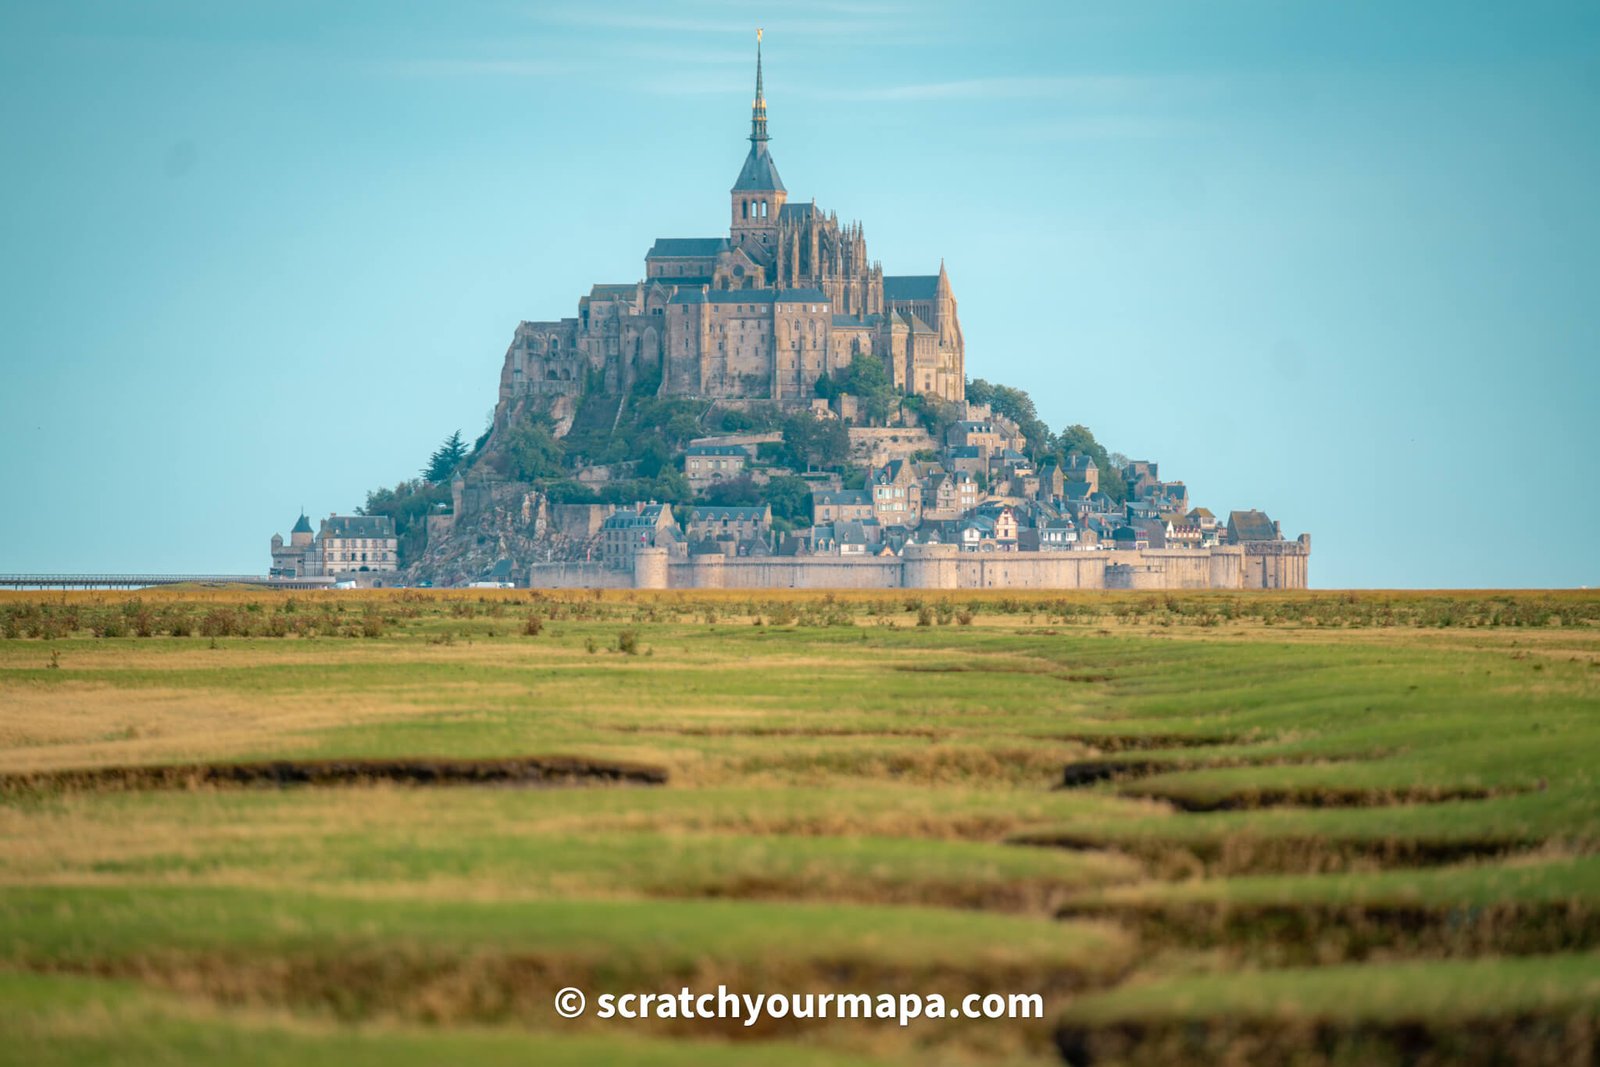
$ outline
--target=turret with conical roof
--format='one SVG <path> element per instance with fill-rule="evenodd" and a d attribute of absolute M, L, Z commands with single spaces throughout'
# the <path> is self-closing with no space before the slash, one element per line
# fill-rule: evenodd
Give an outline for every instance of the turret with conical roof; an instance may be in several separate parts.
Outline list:
<path fill-rule="evenodd" d="M 769 243 L 787 194 L 767 146 L 769 141 L 763 83 L 761 48 L 761 31 L 758 30 L 756 88 L 752 111 L 749 153 L 731 191 L 732 229 L 735 240 L 746 233 L 756 232 L 765 244 Z"/>

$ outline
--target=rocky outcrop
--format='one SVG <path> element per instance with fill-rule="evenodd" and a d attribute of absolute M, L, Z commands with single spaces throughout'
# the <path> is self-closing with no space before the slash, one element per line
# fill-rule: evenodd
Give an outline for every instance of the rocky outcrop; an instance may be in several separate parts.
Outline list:
<path fill-rule="evenodd" d="M 538 563 L 580 561 L 598 555 L 598 541 L 581 526 L 553 523 L 547 496 L 524 483 L 499 481 L 475 474 L 456 488 L 455 513 L 430 524 L 428 542 L 421 556 L 404 571 L 409 583 L 431 582 L 434 586 L 456 586 L 480 580 L 514 580 L 525 577 L 529 566 Z"/>

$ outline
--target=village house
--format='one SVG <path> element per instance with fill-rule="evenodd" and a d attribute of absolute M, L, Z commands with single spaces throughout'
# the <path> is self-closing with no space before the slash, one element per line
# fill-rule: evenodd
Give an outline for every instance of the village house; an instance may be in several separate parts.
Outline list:
<path fill-rule="evenodd" d="M 1264 512 L 1253 510 L 1231 511 L 1227 525 L 1227 544 L 1240 544 L 1283 540 L 1279 524 L 1270 519 Z"/>
<path fill-rule="evenodd" d="M 772 518 L 770 505 L 763 504 L 759 506 L 721 506 L 697 505 L 686 525 L 686 534 L 689 542 L 718 541 L 740 544 L 756 540 L 766 541 L 770 537 Z"/>
<path fill-rule="evenodd" d="M 863 521 L 852 520 L 814 526 L 809 532 L 809 549 L 811 554 L 864 557 L 873 553 L 882 540 L 882 529 L 876 521 L 868 519 Z"/>
<path fill-rule="evenodd" d="M 1065 489 L 1066 479 L 1061 467 L 1051 463 L 1040 471 L 1040 483 L 1038 494 L 1040 498 L 1052 502 L 1061 501 Z"/>
<path fill-rule="evenodd" d="M 1159 487 L 1158 464 L 1151 461 L 1135 460 L 1130 462 L 1124 471 L 1124 478 L 1130 498 L 1144 499 Z"/>
<path fill-rule="evenodd" d="M 1040 550 L 1071 550 L 1077 547 L 1078 539 L 1078 526 L 1071 518 L 1047 519 L 1038 531 L 1038 546 Z"/>
<path fill-rule="evenodd" d="M 811 493 L 813 525 L 829 524 L 841 521 L 858 521 L 873 517 L 874 513 L 872 494 L 866 490 L 819 490 Z"/>
<path fill-rule="evenodd" d="M 1198 548 L 1203 544 L 1204 538 L 1203 530 L 1196 524 L 1185 521 L 1169 522 L 1167 539 L 1170 546 L 1180 548 Z"/>
<path fill-rule="evenodd" d="M 308 517 L 302 513 L 292 528 L 288 544 L 276 533 L 271 540 L 269 576 L 285 578 L 334 577 L 345 575 L 395 572 L 398 568 L 398 540 L 392 518 L 384 515 L 358 516 L 331 515 L 320 522 L 320 529 L 314 535 Z"/>
<path fill-rule="evenodd" d="M 981 493 L 973 476 L 965 472 L 947 473 L 942 472 L 931 476 L 922 495 L 922 516 L 924 520 L 944 520 L 957 519 L 977 506 L 981 499 Z"/>
<path fill-rule="evenodd" d="M 872 471 L 868 479 L 875 516 L 883 526 L 896 525 L 915 526 L 922 518 L 922 485 L 912 464 L 905 460 L 894 460 L 885 467 Z"/>
<path fill-rule="evenodd" d="M 718 482 L 738 477 L 744 470 L 751 457 L 748 449 L 740 446 L 718 445 L 698 445 L 687 448 L 684 460 L 684 472 L 692 487 L 698 490 Z"/>
<path fill-rule="evenodd" d="M 650 502 L 619 510 L 606 518 L 601 527 L 601 559 L 606 566 L 618 569 L 631 569 L 638 549 L 646 547 L 663 547 L 669 542 L 678 541 L 670 504 Z"/>
<path fill-rule="evenodd" d="M 964 473 L 975 478 L 981 475 L 986 476 L 989 466 L 989 455 L 978 446 L 952 446 L 945 451 L 946 462 L 951 470 L 958 473 Z"/>
<path fill-rule="evenodd" d="M 953 448 L 976 448 L 985 459 L 1002 451 L 1011 445 L 1012 441 L 994 421 L 983 421 L 963 420 L 951 424 L 946 433 L 946 444 Z"/>
<path fill-rule="evenodd" d="M 1066 457 L 1066 469 L 1064 473 L 1067 480 L 1073 482 L 1086 483 L 1090 494 L 1099 492 L 1099 470 L 1093 459 L 1085 454 L 1076 452 Z"/>
<path fill-rule="evenodd" d="M 317 539 L 325 573 L 376 571 L 393 571 L 398 569 L 398 543 L 392 518 L 383 515 L 365 516 L 345 516 L 333 515 L 321 522 Z"/>

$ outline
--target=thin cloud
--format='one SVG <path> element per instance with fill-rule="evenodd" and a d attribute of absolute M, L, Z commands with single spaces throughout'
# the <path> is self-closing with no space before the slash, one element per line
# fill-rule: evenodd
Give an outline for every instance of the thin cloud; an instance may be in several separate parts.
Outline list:
<path fill-rule="evenodd" d="M 769 33 L 791 37 L 846 37 L 852 34 L 897 32 L 905 28 L 898 17 L 904 13 L 899 7 L 874 5 L 858 8 L 847 4 L 830 8 L 842 17 L 812 18 L 759 18 L 750 11 L 715 19 L 688 17 L 682 15 L 608 10 L 603 8 L 542 9 L 530 13 L 534 19 L 549 24 L 633 32 L 673 32 L 698 35 L 713 34 L 752 37 L 758 25 Z"/>
<path fill-rule="evenodd" d="M 854 89 L 817 91 L 819 98 L 860 101 L 916 102 L 934 101 L 1067 98 L 1074 97 L 1097 100 L 1140 97 L 1169 92 L 1177 87 L 1177 79 L 1115 76 L 998 76 Z"/>
<path fill-rule="evenodd" d="M 1203 124 L 1187 120 L 1134 116 L 1104 115 L 1100 116 L 1084 116 L 1030 125 L 1027 133 L 1032 140 L 1060 142 L 1154 139 L 1191 136 L 1203 133 L 1207 127 Z"/>
<path fill-rule="evenodd" d="M 400 77 L 431 78 L 542 78 L 572 74 L 582 69 L 582 65 L 567 61 L 527 59 L 466 58 L 419 58 L 378 63 L 374 68 L 378 73 Z"/>

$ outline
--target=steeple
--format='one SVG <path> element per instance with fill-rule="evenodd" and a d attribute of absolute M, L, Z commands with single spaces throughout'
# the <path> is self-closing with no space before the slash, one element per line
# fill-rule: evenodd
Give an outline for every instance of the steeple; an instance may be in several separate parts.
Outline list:
<path fill-rule="evenodd" d="M 766 106 L 764 96 L 760 30 L 758 30 L 756 87 L 751 119 L 750 150 L 732 189 L 731 212 L 732 229 L 736 237 L 742 231 L 776 229 L 779 212 L 786 199 L 786 191 L 768 150 Z"/>
<path fill-rule="evenodd" d="M 766 110 L 763 89 L 761 48 L 762 30 L 758 28 L 757 35 L 758 46 L 755 96 L 752 109 L 752 130 L 749 140 L 753 143 L 760 142 L 764 143 L 768 140 Z"/>

